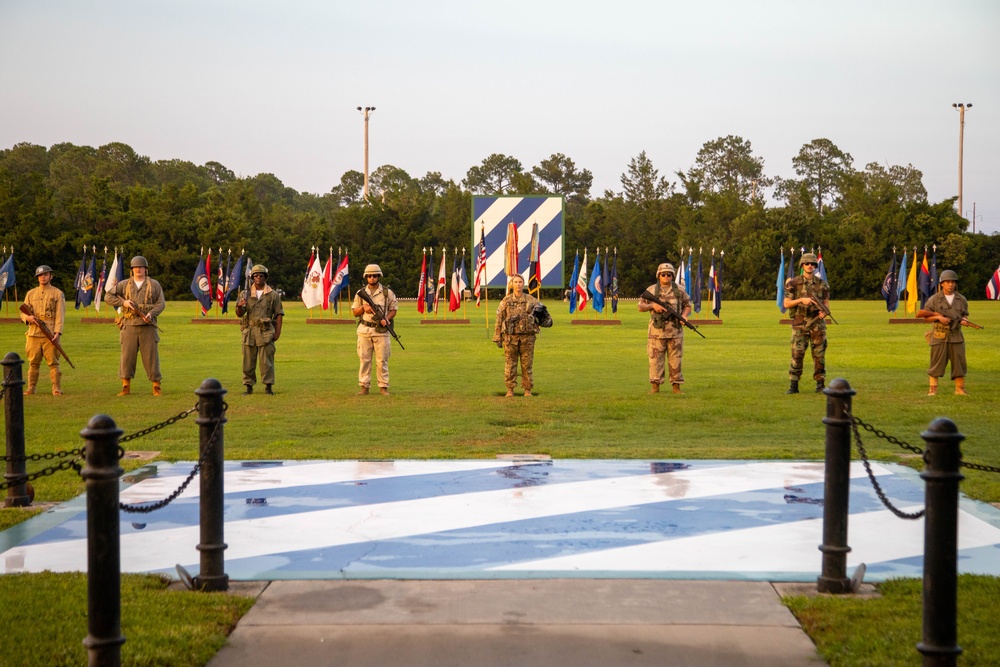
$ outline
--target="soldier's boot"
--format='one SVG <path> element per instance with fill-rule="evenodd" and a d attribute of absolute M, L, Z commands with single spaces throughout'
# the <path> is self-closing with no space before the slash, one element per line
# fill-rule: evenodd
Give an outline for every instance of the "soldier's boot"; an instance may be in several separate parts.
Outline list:
<path fill-rule="evenodd" d="M 245 390 L 242 395 L 252 395 L 253 393 L 253 386 L 251 385 L 245 385 Z"/>
<path fill-rule="evenodd" d="M 358 390 L 358 395 L 368 395 L 369 393 L 369 387 L 367 386 L 361 386 L 359 392 Z"/>
<path fill-rule="evenodd" d="M 530 389 L 525 389 L 524 392 L 524 396 L 527 397 L 531 397 L 532 395 L 532 393 Z"/>
<path fill-rule="evenodd" d="M 274 395 L 274 392 L 271 384 L 266 384 L 265 387 L 265 394 L 270 395 Z"/>
<path fill-rule="evenodd" d="M 672 392 L 675 394 L 680 394 L 684 393 L 681 390 L 680 384 L 676 383 L 672 383 Z"/>
<path fill-rule="evenodd" d="M 57 368 L 50 369 L 50 378 L 52 385 L 52 395 L 57 396 L 63 395 L 61 388 L 61 371 Z"/>
<path fill-rule="evenodd" d="M 816 384 L 815 393 L 822 393 L 825 388 L 825 384 L 824 380 L 817 380 Z"/>
<path fill-rule="evenodd" d="M 651 382 L 651 388 L 649 392 L 649 393 L 654 394 L 659 393 L 660 389 L 660 384 L 658 383 L 653 382 L 652 384 Z"/>
<path fill-rule="evenodd" d="M 152 396 L 162 396 L 161 384 L 159 381 L 154 381 L 152 384 Z"/>
<path fill-rule="evenodd" d="M 35 394 L 39 376 L 39 372 L 37 368 L 29 368 L 28 379 L 26 388 L 23 395 L 30 395 Z"/>
<path fill-rule="evenodd" d="M 960 377 L 955 379 L 955 395 L 968 395 L 968 393 L 965 389 L 965 377 Z"/>
<path fill-rule="evenodd" d="M 380 394 L 386 396 L 390 395 L 390 392 L 388 387 L 380 387 Z"/>
<path fill-rule="evenodd" d="M 929 377 L 929 385 L 928 396 L 936 396 L 938 392 L 938 378 L 934 377 Z"/>
<path fill-rule="evenodd" d="M 131 379 L 122 379 L 122 387 L 121 391 L 116 396 L 125 396 L 130 394 L 130 387 Z"/>
<path fill-rule="evenodd" d="M 799 386 L 798 388 L 799 380 L 791 380 L 789 389 L 786 392 L 786 394 L 799 394 Z"/>
<path fill-rule="evenodd" d="M 512 388 L 509 388 L 506 393 L 505 396 L 505 397 L 509 398 L 514 396 L 514 393 Z"/>

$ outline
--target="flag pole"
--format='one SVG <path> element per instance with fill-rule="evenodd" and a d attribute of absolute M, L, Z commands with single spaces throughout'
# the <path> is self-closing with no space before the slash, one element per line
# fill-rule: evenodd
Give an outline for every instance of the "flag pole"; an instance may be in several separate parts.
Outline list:
<path fill-rule="evenodd" d="M 199 261 L 199 266 L 204 256 L 204 248 L 202 245 L 200 248 Z M 196 313 L 195 317 L 197 318 L 200 313 L 200 309 L 198 300 L 196 298 Z M 117 253 L 117 246 L 116 248 L 116 255 Z M 197 272 L 197 267 L 196 270 Z"/>
<path fill-rule="evenodd" d="M 465 289 L 462 289 L 460 295 L 460 301 L 462 305 L 462 312 L 463 314 L 462 319 L 468 319 L 467 312 L 467 306 L 464 294 Z M 462 263 L 460 266 L 465 267 L 465 261 L 466 249 L 467 248 L 463 247 L 462 256 Z"/>

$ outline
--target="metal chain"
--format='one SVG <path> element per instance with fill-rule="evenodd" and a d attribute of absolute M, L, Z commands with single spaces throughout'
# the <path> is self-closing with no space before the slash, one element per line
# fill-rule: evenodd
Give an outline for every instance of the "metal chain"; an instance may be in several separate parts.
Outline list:
<path fill-rule="evenodd" d="M 51 460 L 57 458 L 62 458 L 75 455 L 81 457 L 84 455 L 84 448 L 79 448 L 71 450 L 56 452 L 51 452 L 43 454 L 38 454 L 15 456 L 4 456 L 3 460 L 9 462 L 32 461 Z"/>
<path fill-rule="evenodd" d="M 208 443 L 195 465 L 184 481 L 180 484 L 176 490 L 164 499 L 148 504 L 135 504 L 119 503 L 120 510 L 129 513 L 149 513 L 167 506 L 181 494 L 200 471 L 202 466 L 213 449 L 217 440 L 218 434 L 228 409 L 228 404 L 223 401 L 223 409 L 209 438 Z M 176 417 L 181 418 L 186 417 L 189 412 Z"/>
<path fill-rule="evenodd" d="M 80 463 L 83 459 L 80 458 L 72 460 L 66 460 L 57 465 L 28 474 L 0 483 L 0 490 L 4 490 L 22 485 L 42 477 L 52 475 L 62 470 L 73 469 L 79 474 L 83 468 Z"/>
<path fill-rule="evenodd" d="M 900 518 L 914 520 L 924 517 L 926 509 L 913 513 L 907 513 L 897 508 L 891 503 L 878 482 L 873 472 L 863 443 L 858 428 L 860 421 L 849 413 L 845 411 L 846 416 L 851 420 L 852 428 L 863 463 L 876 494 L 886 508 L 890 510 L 894 515 Z M 904 444 L 894 438 L 897 444 Z M 906 447 L 912 450 L 912 446 L 907 445 Z M 882 435 L 887 439 L 892 437 Z M 866 426 L 866 430 L 873 430 Z"/>
<path fill-rule="evenodd" d="M 966 468 L 985 472 L 1000 473 L 1000 467 L 990 466 L 968 462 L 960 461 L 959 465 Z"/>
<path fill-rule="evenodd" d="M 0 400 L 2 400 L 5 394 L 6 390 L 6 386 L 5 385 L 0 388 Z"/>
<path fill-rule="evenodd" d="M 192 413 L 198 410 L 199 404 L 196 403 L 195 407 L 169 418 L 165 421 L 124 437 L 120 438 L 119 443 L 122 444 L 129 441 L 140 438 L 144 436 L 173 424 L 187 417 Z"/>

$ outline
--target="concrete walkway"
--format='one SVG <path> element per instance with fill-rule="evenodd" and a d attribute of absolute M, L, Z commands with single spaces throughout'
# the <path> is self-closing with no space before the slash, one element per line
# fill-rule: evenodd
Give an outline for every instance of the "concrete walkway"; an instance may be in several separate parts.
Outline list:
<path fill-rule="evenodd" d="M 791 613 L 781 603 L 775 587 L 766 582 L 743 582 L 617 579 L 610 580 L 554 579 L 546 580 L 473 580 L 449 581 L 383 580 L 327 581 L 277 581 L 266 584 L 256 603 L 208 667 L 320 666 L 381 667 L 494 667 L 659 665 L 796 667 L 825 664 Z"/>

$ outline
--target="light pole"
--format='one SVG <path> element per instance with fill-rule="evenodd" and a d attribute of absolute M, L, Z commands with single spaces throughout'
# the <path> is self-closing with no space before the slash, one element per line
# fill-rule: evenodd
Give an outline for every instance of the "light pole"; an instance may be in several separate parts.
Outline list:
<path fill-rule="evenodd" d="M 364 107 L 358 106 L 357 110 L 363 113 L 364 119 L 364 182 L 363 197 L 367 203 L 369 196 L 369 152 L 368 148 L 369 144 L 368 136 L 369 114 L 375 110 L 375 106 L 368 106 Z"/>
<path fill-rule="evenodd" d="M 965 110 L 972 107 L 972 103 L 953 103 L 952 107 L 958 109 L 960 116 L 959 156 L 958 181 L 958 211 L 963 215 L 963 155 L 964 133 L 964 122 Z"/>

